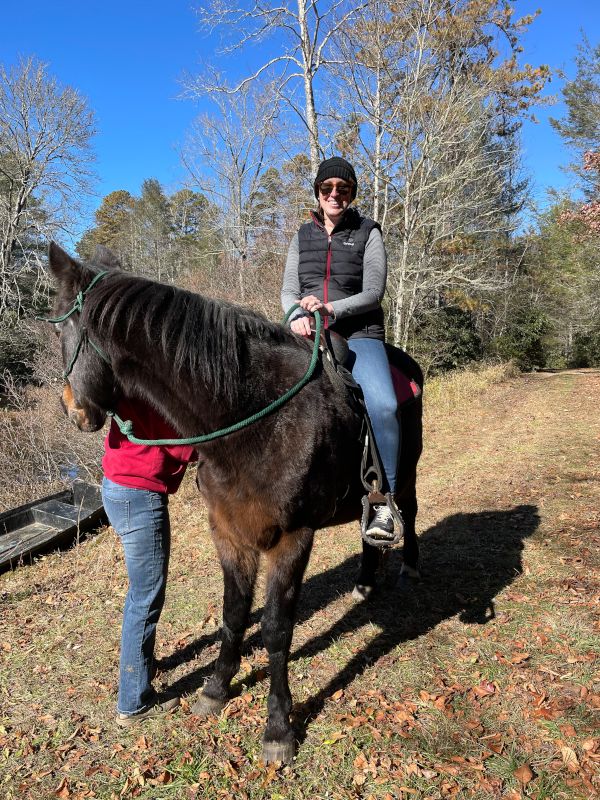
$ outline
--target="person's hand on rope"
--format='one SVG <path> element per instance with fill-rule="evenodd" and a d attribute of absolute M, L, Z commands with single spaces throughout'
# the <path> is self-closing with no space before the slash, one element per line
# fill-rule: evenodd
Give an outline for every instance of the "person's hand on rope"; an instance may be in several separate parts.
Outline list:
<path fill-rule="evenodd" d="M 311 317 L 307 316 L 303 316 L 295 319 L 291 321 L 290 326 L 291 330 L 295 333 L 302 336 L 307 337 L 311 336 L 312 332 L 311 323 Z"/>
<path fill-rule="evenodd" d="M 309 295 L 299 300 L 299 305 L 306 311 L 312 313 L 320 312 L 324 316 L 334 315 L 333 307 L 331 303 L 324 304 L 320 299 L 313 295 Z"/>
<path fill-rule="evenodd" d="M 323 316 L 330 316 L 335 314 L 331 303 L 324 304 L 320 299 L 313 295 L 310 295 L 299 300 L 299 304 L 303 310 L 312 314 L 319 313 Z M 290 327 L 293 332 L 299 335 L 308 337 L 312 334 L 313 328 L 311 325 L 311 317 L 305 316 L 292 320 Z"/>

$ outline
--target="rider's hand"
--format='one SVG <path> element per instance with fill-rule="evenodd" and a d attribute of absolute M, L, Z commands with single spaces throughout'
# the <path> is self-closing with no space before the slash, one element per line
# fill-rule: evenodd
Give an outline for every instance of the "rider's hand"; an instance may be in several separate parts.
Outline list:
<path fill-rule="evenodd" d="M 312 313 L 320 312 L 324 316 L 334 315 L 334 312 L 331 303 L 324 304 L 320 299 L 313 295 L 310 295 L 303 298 L 299 301 L 300 306 L 306 311 Z"/>
<path fill-rule="evenodd" d="M 291 330 L 295 333 L 299 335 L 307 337 L 311 335 L 312 331 L 310 323 L 311 318 L 306 316 L 302 316 L 292 320 L 290 324 Z"/>

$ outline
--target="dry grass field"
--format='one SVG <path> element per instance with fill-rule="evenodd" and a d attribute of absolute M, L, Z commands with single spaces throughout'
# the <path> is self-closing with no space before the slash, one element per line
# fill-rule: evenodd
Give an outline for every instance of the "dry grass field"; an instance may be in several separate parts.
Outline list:
<path fill-rule="evenodd" d="M 181 693 L 187 700 L 177 714 L 124 731 L 114 724 L 121 604 L 127 586 L 120 548 L 112 529 L 105 529 L 76 546 L 0 575 L 0 794 L 1 800 L 61 798 L 130 798 L 341 799 L 527 798 L 556 800 L 597 796 L 600 758 L 599 588 L 600 500 L 600 374 L 592 371 L 519 375 L 497 368 L 433 382 L 426 395 L 425 450 L 418 479 L 423 580 L 407 593 L 394 587 L 400 554 L 391 552 L 379 592 L 369 603 L 355 604 L 349 594 L 358 562 L 359 534 L 354 524 L 320 531 L 304 584 L 290 664 L 298 754 L 293 765 L 265 767 L 259 760 L 268 678 L 258 624 L 262 600 L 260 585 L 234 697 L 219 717 L 201 721 L 188 711 L 217 653 L 222 583 L 203 508 L 189 475 L 172 504 L 174 539 L 169 592 L 158 638 L 159 683 Z"/>

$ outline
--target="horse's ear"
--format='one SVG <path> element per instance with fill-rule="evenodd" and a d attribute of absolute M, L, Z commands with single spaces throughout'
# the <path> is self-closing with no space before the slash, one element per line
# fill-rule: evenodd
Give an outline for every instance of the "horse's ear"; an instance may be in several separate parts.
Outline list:
<path fill-rule="evenodd" d="M 97 244 L 95 250 L 94 255 L 92 260 L 94 264 L 105 267 L 108 269 L 121 269 L 122 267 L 121 263 L 116 255 L 109 249 L 103 245 Z"/>
<path fill-rule="evenodd" d="M 52 241 L 49 246 L 49 266 L 52 273 L 57 280 L 63 284 L 70 284 L 74 285 L 76 283 L 81 271 L 81 267 L 79 263 L 73 259 L 58 245 Z"/>

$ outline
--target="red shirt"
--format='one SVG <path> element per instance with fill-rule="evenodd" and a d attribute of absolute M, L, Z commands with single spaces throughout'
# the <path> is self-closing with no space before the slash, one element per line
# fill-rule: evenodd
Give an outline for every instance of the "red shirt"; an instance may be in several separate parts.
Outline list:
<path fill-rule="evenodd" d="M 176 492 L 181 483 L 188 463 L 197 460 L 197 451 L 190 445 L 161 445 L 147 446 L 131 443 L 120 431 L 113 419 L 105 441 L 105 454 L 102 461 L 103 474 L 110 480 L 125 487 L 142 489 L 169 494 Z M 123 420 L 132 420 L 134 433 L 137 438 L 149 439 L 178 438 L 179 436 L 163 418 L 152 408 L 143 402 L 124 398 L 117 404 L 117 413 Z"/>

